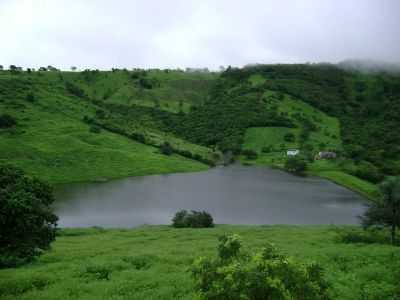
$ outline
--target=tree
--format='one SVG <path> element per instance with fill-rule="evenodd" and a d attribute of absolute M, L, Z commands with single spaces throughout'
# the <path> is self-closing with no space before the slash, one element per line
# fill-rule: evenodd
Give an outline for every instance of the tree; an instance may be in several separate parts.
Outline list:
<path fill-rule="evenodd" d="M 71 71 L 76 71 L 77 69 L 77 67 L 76 66 L 72 66 L 70 67 Z"/>
<path fill-rule="evenodd" d="M 9 166 L 0 166 L 0 267 L 6 267 L 15 266 L 21 263 L 32 260 L 36 256 L 49 247 L 51 242 L 55 239 L 57 216 L 54 215 L 50 207 L 54 200 L 51 187 L 37 179 L 26 176 L 22 170 Z"/>
<path fill-rule="evenodd" d="M 3 65 L 0 65 L 0 71 L 3 71 L 4 68 Z"/>
<path fill-rule="evenodd" d="M 294 156 L 288 158 L 285 163 L 285 169 L 290 172 L 301 175 L 302 174 L 307 170 L 307 165 L 306 160 L 298 156 Z"/>
<path fill-rule="evenodd" d="M 217 258 L 208 258 L 202 257 L 196 260 L 191 269 L 195 282 L 196 287 L 200 294 L 201 299 L 211 300 L 224 299 L 236 300 L 245 299 L 249 300 L 268 299 L 330 300 L 329 287 L 323 276 L 323 269 L 317 264 L 300 264 L 280 253 L 271 244 L 267 244 L 259 253 L 251 254 L 243 252 L 240 236 L 236 235 L 230 236 L 220 236 L 219 241 Z"/>
<path fill-rule="evenodd" d="M 187 227 L 194 228 L 204 228 L 213 227 L 214 225 L 212 216 L 208 212 L 202 211 L 193 211 L 189 212 L 185 210 L 179 210 L 175 215 L 172 220 L 172 226 L 176 228 L 183 228 Z"/>
<path fill-rule="evenodd" d="M 376 201 L 371 202 L 368 204 L 368 208 L 364 214 L 361 218 L 363 226 L 366 228 L 373 226 L 386 226 L 390 227 L 391 237 L 391 243 L 395 245 L 396 239 L 396 229 L 400 227 L 400 176 L 395 177 L 389 177 L 382 182 L 379 187 L 382 195 L 382 198 Z"/>

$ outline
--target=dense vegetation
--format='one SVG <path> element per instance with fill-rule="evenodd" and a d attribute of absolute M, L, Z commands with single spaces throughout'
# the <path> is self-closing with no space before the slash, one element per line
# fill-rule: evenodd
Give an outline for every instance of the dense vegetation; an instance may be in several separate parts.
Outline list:
<path fill-rule="evenodd" d="M 371 197 L 377 197 L 376 184 L 386 176 L 400 174 L 400 76 L 386 73 L 363 74 L 344 70 L 332 65 L 262 65 L 242 68 L 229 68 L 221 73 L 184 72 L 179 70 L 129 70 L 62 72 L 52 67 L 24 71 L 16 66 L 0 73 L 0 163 L 6 162 L 51 183 L 96 180 L 135 175 L 202 170 L 219 163 L 240 159 L 245 163 L 278 166 L 293 172 L 314 174 L 331 179 Z M 36 261 L 20 268 L 0 270 L 0 299 L 197 299 L 196 286 L 205 298 L 219 297 L 221 287 L 234 298 L 240 293 L 247 298 L 260 290 L 271 294 L 272 285 L 263 285 L 273 272 L 274 293 L 299 298 L 297 292 L 312 299 L 316 294 L 337 299 L 400 299 L 398 252 L 389 242 L 395 244 L 398 225 L 398 185 L 383 184 L 383 199 L 372 203 L 364 219 L 365 227 L 390 226 L 392 235 L 385 231 L 362 231 L 357 227 L 301 226 L 218 226 L 204 229 L 161 227 L 143 227 L 133 230 L 104 230 L 100 228 L 61 230 L 52 250 L 47 252 Z M 1 241 L 0 262 L 1 266 L 12 266 L 29 259 L 47 247 L 54 238 L 55 216 L 46 208 L 53 200 L 48 186 L 8 166 L 0 171 Z M 193 268 L 193 261 L 201 255 L 213 255 L 218 235 L 240 233 L 251 253 L 257 253 L 266 242 L 274 242 L 283 253 L 277 254 L 271 247 L 256 255 L 226 256 L 224 250 L 216 260 L 207 259 Z M 209 213 L 180 211 L 173 219 L 175 227 L 213 227 L 213 221 Z M 314 160 L 318 151 L 333 151 L 338 154 L 338 160 Z M 290 148 L 301 149 L 301 156 L 287 160 L 285 151 Z M 236 277 L 240 291 L 226 279 Z M 238 245 L 226 237 L 222 244 Z M 309 267 L 312 260 L 318 262 L 318 268 Z M 195 272 L 195 278 L 190 277 L 189 267 Z M 307 291 L 292 287 L 307 287 Z M 259 276 L 251 277 L 256 269 Z M 296 257 L 295 263 L 287 255 Z"/>
<path fill-rule="evenodd" d="M 240 237 L 236 235 L 224 236 L 219 237 L 218 257 L 214 259 L 202 257 L 196 260 L 192 268 L 192 272 L 196 280 L 196 286 L 200 293 L 202 299 L 212 300 L 225 299 L 239 300 L 244 299 L 255 300 L 259 299 L 306 300 L 330 300 L 328 285 L 324 278 L 323 269 L 316 263 L 305 265 L 298 263 L 277 251 L 273 245 L 267 244 L 258 254 L 248 254 L 243 251 Z"/>
<path fill-rule="evenodd" d="M 342 140 L 346 155 L 362 166 L 356 175 L 376 183 L 382 179 L 383 174 L 398 174 L 400 171 L 398 146 L 400 142 L 400 135 L 397 129 L 400 123 L 400 76 L 388 73 L 368 74 L 363 74 L 356 72 L 345 71 L 333 65 L 267 65 L 265 66 L 257 66 L 240 69 L 231 69 L 224 74 L 238 85 L 254 79 L 256 74 L 258 82 L 257 87 L 261 89 L 266 89 L 289 95 L 307 103 L 340 120 Z"/>
<path fill-rule="evenodd" d="M 172 226 L 176 228 L 204 228 L 213 227 L 214 225 L 212 216 L 208 212 L 202 211 L 191 211 L 189 212 L 185 210 L 179 210 L 175 215 L 172 220 Z"/>
<path fill-rule="evenodd" d="M 368 204 L 368 208 L 366 212 L 362 218 L 362 222 L 364 227 L 378 226 L 384 226 L 390 227 L 391 237 L 391 243 L 396 245 L 396 231 L 400 226 L 400 177 L 389 177 L 380 184 L 381 193 L 383 197 L 379 199 Z"/>
<path fill-rule="evenodd" d="M 42 251 L 49 248 L 50 244 L 55 238 L 55 230 L 57 218 L 53 213 L 50 207 L 54 200 L 51 187 L 46 184 L 36 179 L 32 179 L 26 176 L 21 170 L 8 166 L 0 166 L 0 268 L 16 266 L 24 262 L 32 260 L 35 256 L 39 255 Z"/>
<path fill-rule="evenodd" d="M 368 182 L 375 184 L 381 181 L 385 175 L 395 175 L 400 173 L 399 141 L 400 91 L 400 75 L 384 73 L 365 74 L 331 65 L 315 65 L 259 65 L 242 68 L 229 68 L 222 73 L 202 72 L 185 72 L 177 70 L 126 70 L 114 69 L 110 72 L 91 70 L 80 72 L 62 72 L 54 68 L 43 68 L 39 71 L 23 71 L 18 66 L 8 71 L 0 71 L 0 143 L 2 150 L 0 160 L 17 165 L 30 173 L 54 182 L 92 180 L 133 175 L 203 169 L 221 162 L 221 152 L 237 154 L 242 152 L 246 160 L 254 163 L 283 167 L 285 163 L 285 151 L 289 148 L 299 148 L 310 165 L 307 172 L 336 181 L 373 198 L 377 191 Z M 314 162 L 313 158 L 318 151 L 335 151 L 339 158 L 333 163 Z M 68 145 L 60 150 L 58 145 Z"/>

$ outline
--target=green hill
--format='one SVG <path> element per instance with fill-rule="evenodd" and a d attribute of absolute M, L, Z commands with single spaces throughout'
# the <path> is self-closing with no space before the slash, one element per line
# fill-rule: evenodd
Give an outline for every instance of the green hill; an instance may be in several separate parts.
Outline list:
<path fill-rule="evenodd" d="M 29 173 L 52 183 L 62 183 L 76 181 L 102 180 L 119 177 L 187 171 L 194 171 L 206 169 L 206 165 L 195 160 L 175 154 L 168 156 L 161 154 L 157 147 L 138 142 L 123 135 L 100 129 L 100 133 L 93 129 L 93 125 L 83 122 L 84 116 L 94 116 L 100 108 L 86 94 L 95 93 L 97 85 L 101 86 L 105 77 L 112 79 L 108 84 L 112 87 L 117 82 L 124 85 L 122 78 L 126 77 L 124 72 L 105 72 L 93 86 L 87 84 L 85 95 L 80 96 L 78 91 L 85 73 L 57 72 L 43 72 L 11 74 L 7 72 L 0 72 L 0 114 L 8 114 L 16 119 L 18 125 L 13 128 L 6 128 L 0 129 L 0 162 L 13 164 L 24 169 Z M 211 151 L 207 148 L 191 144 L 171 135 L 162 132 L 157 135 L 158 145 L 167 140 L 178 149 L 185 149 L 199 155 L 209 156 Z M 73 94 L 66 83 L 70 83 L 79 88 Z"/>
<path fill-rule="evenodd" d="M 373 186 L 385 176 L 400 174 L 400 135 L 397 129 L 400 124 L 400 75 L 383 73 L 365 74 L 343 70 L 335 65 L 260 65 L 242 68 L 229 68 L 221 73 L 184 72 L 177 70 L 117 70 L 108 71 L 88 70 L 81 72 L 42 71 L 38 72 L 0 71 L 0 119 L 6 113 L 17 121 L 17 126 L 0 126 L 1 161 L 18 165 L 30 173 L 54 183 L 99 179 L 167 172 L 200 170 L 219 163 L 222 152 L 231 152 L 247 164 L 282 166 L 285 160 L 284 151 L 288 148 L 299 148 L 310 160 L 310 173 L 328 178 L 370 196 L 375 193 Z M 330 150 L 337 152 L 340 158 L 333 162 L 311 161 L 316 152 Z M 244 160 L 239 154 L 244 149 L 255 150 L 259 157 L 253 161 Z M 166 145 L 175 153 L 170 156 L 161 154 L 160 149 Z"/>

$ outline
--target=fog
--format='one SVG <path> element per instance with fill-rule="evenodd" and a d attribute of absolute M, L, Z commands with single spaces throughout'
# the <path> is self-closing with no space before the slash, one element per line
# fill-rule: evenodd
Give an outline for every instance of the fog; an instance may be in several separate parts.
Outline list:
<path fill-rule="evenodd" d="M 277 1 L 259 0 L 240 1 L 236 0 L 201 0 L 140 1 L 72 0 L 0 0 L 0 64 L 6 66 L 13 64 L 25 67 L 35 67 L 51 65 L 65 69 L 71 67 L 108 69 L 112 67 L 176 68 L 193 67 L 208 67 L 215 70 L 221 65 L 241 66 L 252 63 L 338 62 L 347 59 L 377 60 L 391 63 L 400 61 L 400 0 L 281 0 Z"/>

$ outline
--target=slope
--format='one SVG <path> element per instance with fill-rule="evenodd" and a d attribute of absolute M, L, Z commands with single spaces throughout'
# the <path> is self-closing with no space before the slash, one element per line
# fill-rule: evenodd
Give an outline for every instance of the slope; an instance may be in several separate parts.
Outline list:
<path fill-rule="evenodd" d="M 162 155 L 157 148 L 142 144 L 117 134 L 103 130 L 98 133 L 82 121 L 84 115 L 93 115 L 98 108 L 90 102 L 69 94 L 65 89 L 65 84 L 62 78 L 64 74 L 55 72 L 43 72 L 12 74 L 0 72 L 0 114 L 6 113 L 12 116 L 17 120 L 16 128 L 0 129 L 0 162 L 13 164 L 22 168 L 29 173 L 52 183 L 62 183 L 76 181 L 103 180 L 111 178 L 159 173 L 202 170 L 208 168 L 203 164 L 174 154 L 170 156 Z M 29 93 L 33 95 L 33 99 L 28 97 Z"/>

